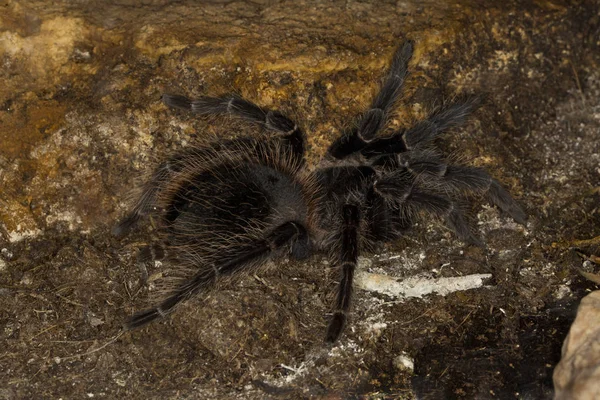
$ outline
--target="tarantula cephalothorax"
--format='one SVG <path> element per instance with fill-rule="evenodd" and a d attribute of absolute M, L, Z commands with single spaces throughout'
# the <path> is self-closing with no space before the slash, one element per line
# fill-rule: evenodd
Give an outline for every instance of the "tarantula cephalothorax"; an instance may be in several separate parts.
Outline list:
<path fill-rule="evenodd" d="M 305 135 L 298 125 L 281 113 L 263 108 L 237 96 L 205 97 L 193 100 L 177 95 L 163 95 L 165 105 L 203 115 L 229 115 L 255 123 L 265 128 L 262 137 L 243 137 L 185 149 L 158 167 L 143 189 L 143 193 L 131 212 L 112 230 L 117 237 L 126 234 L 142 217 L 151 215 L 158 226 L 161 243 L 140 249 L 139 260 L 164 259 L 190 272 L 158 306 L 135 314 L 126 323 L 126 328 L 132 329 L 169 314 L 177 304 L 210 286 L 221 277 L 259 266 L 268 259 L 287 253 L 297 260 L 326 249 L 341 275 L 337 297 L 326 335 L 326 341 L 335 342 L 344 328 L 349 310 L 353 277 L 359 253 L 404 234 L 420 211 L 443 217 L 449 226 L 462 240 L 475 244 L 482 243 L 471 232 L 459 205 L 468 193 L 481 194 L 518 222 L 524 223 L 526 215 L 502 186 L 482 169 L 448 164 L 431 145 L 432 140 L 450 128 L 459 126 L 476 106 L 474 99 L 448 105 L 412 127 L 383 137 L 379 136 L 399 96 L 413 51 L 413 42 L 407 41 L 395 52 L 391 67 L 369 109 L 358 119 L 358 123 L 332 143 L 319 167 L 310 172 L 304 163 Z"/>

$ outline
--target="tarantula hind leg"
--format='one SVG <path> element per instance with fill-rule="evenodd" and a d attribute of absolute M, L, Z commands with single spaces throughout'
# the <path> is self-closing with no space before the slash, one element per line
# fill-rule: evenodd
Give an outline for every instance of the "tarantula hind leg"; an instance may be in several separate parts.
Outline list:
<path fill-rule="evenodd" d="M 144 185 L 142 193 L 130 213 L 123 218 L 117 225 L 112 228 L 111 232 L 114 237 L 121 238 L 128 234 L 138 223 L 143 217 L 149 215 L 152 211 L 156 203 L 156 200 L 160 192 L 160 188 L 176 174 L 178 173 L 181 167 L 180 160 L 184 158 L 195 150 L 193 149 L 182 153 L 179 157 L 174 157 L 160 164 L 153 174 L 148 182 Z"/>
<path fill-rule="evenodd" d="M 341 268 L 341 277 L 338 288 L 338 293 L 335 308 L 326 333 L 326 342 L 333 343 L 338 339 L 342 332 L 346 323 L 352 292 L 352 285 L 355 269 L 357 264 L 359 239 L 358 232 L 360 221 L 360 213 L 357 206 L 347 204 L 342 207 L 342 223 L 339 237 L 340 241 L 339 245 L 340 255 L 339 261 Z"/>
<path fill-rule="evenodd" d="M 167 106 L 188 111 L 201 115 L 228 115 L 244 119 L 251 122 L 260 124 L 270 130 L 275 132 L 284 139 L 289 142 L 293 149 L 295 154 L 302 156 L 304 152 L 304 133 L 296 123 L 280 112 L 263 108 L 253 103 L 238 96 L 231 94 L 218 97 L 209 97 L 207 96 L 192 100 L 184 96 L 163 94 L 163 101 Z"/>
<path fill-rule="evenodd" d="M 136 313 L 126 321 L 125 326 L 127 330 L 135 329 L 170 314 L 178 304 L 212 285 L 222 275 L 229 275 L 244 269 L 261 264 L 273 253 L 288 245 L 295 243 L 299 239 L 307 237 L 307 232 L 303 225 L 297 222 L 290 221 L 282 224 L 276 228 L 263 239 L 256 240 L 248 244 L 227 250 L 224 257 L 216 262 L 209 268 L 205 266 L 198 266 L 201 270 L 187 282 L 179 287 L 175 292 L 156 307 Z"/>

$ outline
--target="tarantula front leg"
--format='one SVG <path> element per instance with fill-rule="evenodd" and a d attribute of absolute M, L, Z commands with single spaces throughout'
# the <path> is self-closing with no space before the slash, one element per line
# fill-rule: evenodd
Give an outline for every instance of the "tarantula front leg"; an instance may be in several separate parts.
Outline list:
<path fill-rule="evenodd" d="M 479 168 L 457 165 L 450 165 L 443 162 L 429 152 L 422 152 L 412 156 L 411 151 L 397 155 L 398 163 L 412 173 L 414 177 L 418 180 L 426 176 L 432 176 L 446 189 L 453 192 L 470 191 L 476 193 L 483 194 L 488 200 L 492 204 L 498 207 L 504 212 L 511 216 L 515 221 L 521 224 L 525 224 L 527 219 L 527 215 L 512 197 L 507 190 L 503 188 L 501 184 L 490 176 L 485 170 Z"/>
<path fill-rule="evenodd" d="M 339 234 L 340 248 L 339 262 L 341 267 L 341 275 L 335 309 L 327 330 L 326 341 L 332 343 L 338 339 L 346 323 L 352 292 L 352 287 L 353 279 L 358 257 L 360 213 L 357 206 L 347 204 L 342 207 L 342 223 Z"/>
<path fill-rule="evenodd" d="M 425 120 L 419 122 L 410 129 L 396 132 L 390 136 L 385 138 L 378 138 L 367 144 L 359 152 L 368 159 L 373 159 L 374 164 L 381 163 L 389 159 L 391 155 L 411 150 L 419 147 L 432 141 L 438 136 L 449 129 L 462 125 L 470 113 L 471 113 L 478 107 L 479 99 L 475 97 L 462 102 L 455 103 L 443 108 L 432 114 Z"/>
<path fill-rule="evenodd" d="M 498 207 L 513 218 L 517 222 L 524 225 L 527 220 L 527 215 L 512 197 L 507 190 L 503 188 L 501 184 L 490 176 L 487 172 L 479 168 L 454 165 L 446 165 L 442 177 L 441 181 L 446 185 L 459 190 L 469 190 L 474 192 L 483 194 L 488 200 L 492 204 Z"/>
<path fill-rule="evenodd" d="M 466 242 L 480 247 L 484 247 L 483 241 L 473 234 L 459 205 L 450 198 L 440 194 L 431 192 L 416 185 L 414 179 L 407 173 L 402 171 L 400 172 L 387 175 L 376 181 L 373 185 L 374 191 L 384 199 L 391 208 L 397 207 L 400 214 L 410 220 L 412 215 L 420 210 L 424 210 L 428 212 L 445 218 L 447 224 L 456 234 L 460 239 Z"/>
<path fill-rule="evenodd" d="M 211 285 L 221 276 L 230 275 L 243 269 L 258 265 L 265 261 L 272 254 L 287 245 L 297 249 L 301 248 L 305 250 L 310 244 L 307 231 L 300 223 L 291 221 L 281 224 L 263 239 L 256 240 L 243 246 L 228 249 L 222 259 L 216 261 L 210 269 L 202 268 L 202 271 L 193 276 L 190 281 L 178 288 L 175 292 L 156 307 L 134 314 L 125 324 L 126 329 L 135 329 L 169 314 L 178 304 Z"/>
<path fill-rule="evenodd" d="M 218 97 L 203 97 L 193 100 L 180 95 L 175 95 L 163 94 L 163 101 L 167 106 L 188 111 L 201 115 L 228 115 L 244 119 L 261 125 L 275 132 L 291 146 L 294 155 L 301 160 L 303 157 L 305 149 L 305 134 L 296 123 L 279 111 L 268 110 L 238 96 L 231 94 Z"/>
<path fill-rule="evenodd" d="M 408 73 L 408 65 L 413 53 L 413 42 L 409 40 L 396 50 L 393 59 L 392 64 L 379 92 L 374 99 L 369 109 L 359 119 L 358 127 L 344 134 L 330 145 L 327 153 L 335 159 L 342 159 L 359 151 L 375 138 L 377 134 L 384 126 L 389 116 L 392 107 L 399 98 L 404 81 Z"/>

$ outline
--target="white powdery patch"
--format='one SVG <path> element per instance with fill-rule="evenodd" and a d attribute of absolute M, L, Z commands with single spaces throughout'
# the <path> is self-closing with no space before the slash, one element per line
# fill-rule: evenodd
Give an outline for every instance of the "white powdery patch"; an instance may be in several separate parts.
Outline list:
<path fill-rule="evenodd" d="M 10 243 L 15 243 L 20 241 L 26 238 L 32 238 L 37 236 L 41 234 L 41 230 L 37 229 L 26 230 L 22 230 L 21 225 L 17 225 L 17 229 L 14 231 L 8 233 Z"/>
<path fill-rule="evenodd" d="M 73 211 L 56 211 L 50 215 L 46 216 L 46 224 L 51 225 L 55 224 L 58 222 L 66 222 L 68 225 L 68 229 L 71 231 L 75 230 L 77 226 L 81 225 L 82 221 L 80 216 L 76 215 Z"/>
<path fill-rule="evenodd" d="M 337 342 L 334 347 L 332 347 L 328 354 L 329 357 L 337 357 L 348 360 L 348 354 L 356 355 L 359 354 L 364 353 L 365 350 L 354 341 L 348 338 Z"/>
<path fill-rule="evenodd" d="M 279 387 L 293 383 L 294 381 L 307 375 L 308 372 L 314 368 L 314 361 L 309 359 L 309 360 L 303 362 L 297 367 L 288 366 L 284 364 L 280 364 L 281 367 L 291 372 L 288 375 L 280 378 L 271 380 L 270 384 L 272 384 Z"/>
<path fill-rule="evenodd" d="M 436 293 L 443 296 L 453 292 L 478 288 L 484 286 L 484 280 L 491 278 L 492 274 L 476 274 L 458 277 L 431 278 L 418 276 L 400 279 L 384 275 L 365 272 L 358 272 L 356 276 L 355 286 L 368 291 L 381 293 L 396 298 L 420 298 L 427 294 Z"/>
<path fill-rule="evenodd" d="M 331 367 L 331 364 L 335 364 L 337 359 L 347 362 L 352 356 L 359 361 L 366 350 L 350 339 L 346 338 L 344 340 L 336 342 L 335 346 L 331 347 L 318 346 L 314 348 L 306 355 L 306 359 L 297 366 L 291 366 L 283 364 L 278 365 L 289 373 L 279 377 L 265 376 L 265 382 L 276 387 L 285 387 L 296 382 L 301 380 L 311 374 L 315 374 L 319 375 Z M 331 363 L 322 364 L 322 363 L 317 364 L 316 360 L 322 360 L 324 359 L 330 360 Z M 360 360 L 360 364 L 364 363 Z"/>
<path fill-rule="evenodd" d="M 402 352 L 402 353 L 393 359 L 393 364 L 395 368 L 401 371 L 404 371 L 412 373 L 414 370 L 414 359 L 409 356 L 406 353 Z"/>
<path fill-rule="evenodd" d="M 385 252 L 374 256 L 377 262 L 386 262 L 391 261 L 394 266 L 400 266 L 402 271 L 418 270 L 422 265 L 423 261 L 426 257 L 425 251 L 408 247 L 399 252 Z M 364 257 L 359 257 L 359 267 L 365 270 L 364 266 L 371 267 L 374 261 Z"/>
<path fill-rule="evenodd" d="M 385 313 L 381 310 L 386 304 L 390 304 L 386 300 L 375 297 L 370 297 L 368 301 L 364 302 L 367 311 L 365 313 L 366 318 L 365 318 L 360 321 L 356 321 L 356 324 L 361 326 L 363 331 L 365 334 L 378 336 L 390 325 L 385 320 Z"/>
<path fill-rule="evenodd" d="M 374 332 L 380 331 L 388 327 L 388 324 L 384 322 L 374 322 L 374 323 L 368 326 L 369 331 L 376 331 Z"/>

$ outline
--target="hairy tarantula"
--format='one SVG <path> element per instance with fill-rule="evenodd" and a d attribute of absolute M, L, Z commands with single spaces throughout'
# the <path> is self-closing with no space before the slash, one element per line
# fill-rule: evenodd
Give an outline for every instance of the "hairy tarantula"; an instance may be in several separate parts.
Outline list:
<path fill-rule="evenodd" d="M 391 67 L 369 109 L 361 115 L 355 127 L 345 132 L 332 143 L 318 168 L 311 172 L 304 161 L 305 135 L 298 125 L 280 112 L 266 109 L 237 96 L 205 97 L 194 100 L 178 95 L 163 95 L 165 105 L 201 115 L 227 115 L 244 119 L 262 126 L 266 132 L 260 137 L 242 137 L 185 149 L 159 166 L 144 187 L 143 192 L 133 209 L 112 231 L 117 236 L 125 235 L 142 217 L 151 216 L 157 223 L 162 244 L 143 247 L 138 256 L 140 260 L 163 259 L 192 271 L 158 306 L 135 314 L 126 322 L 126 328 L 133 329 L 169 314 L 181 302 L 210 286 L 221 277 L 259 266 L 269 259 L 287 253 L 300 260 L 316 251 L 327 250 L 341 273 L 337 297 L 326 335 L 327 342 L 337 341 L 345 326 L 350 305 L 353 278 L 359 252 L 373 250 L 375 245 L 394 240 L 409 228 L 420 211 L 441 216 L 461 240 L 481 246 L 481 241 L 472 233 L 459 204 L 467 193 L 481 194 L 519 223 L 525 223 L 526 214 L 500 184 L 481 168 L 447 164 L 430 143 L 441 133 L 462 124 L 478 103 L 473 99 L 447 105 L 412 127 L 383 137 L 378 136 L 384 127 L 400 94 L 413 51 L 413 41 L 407 41 L 395 52 Z"/>

